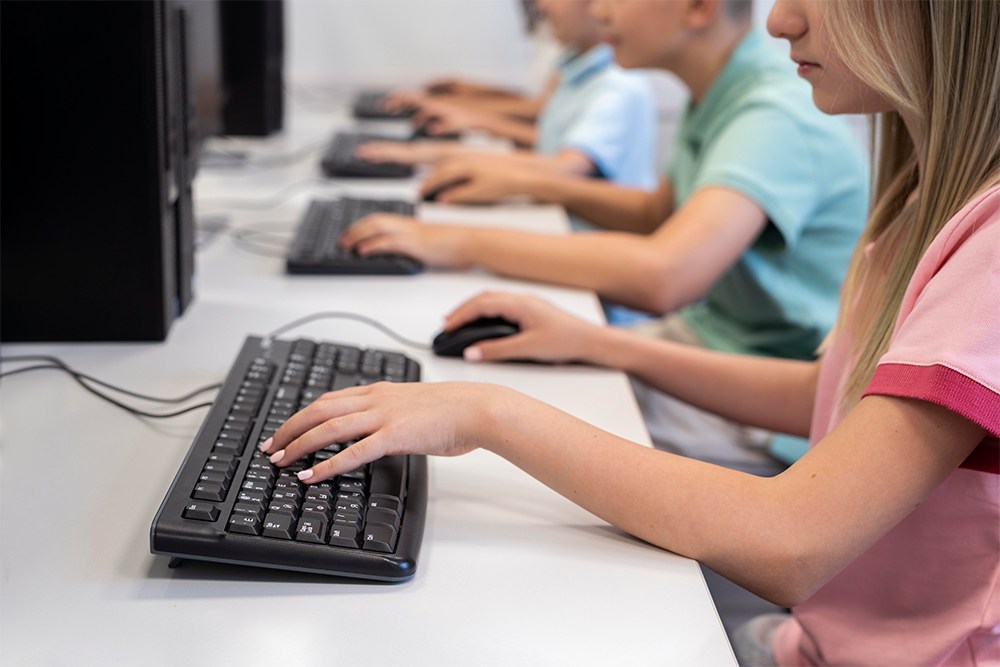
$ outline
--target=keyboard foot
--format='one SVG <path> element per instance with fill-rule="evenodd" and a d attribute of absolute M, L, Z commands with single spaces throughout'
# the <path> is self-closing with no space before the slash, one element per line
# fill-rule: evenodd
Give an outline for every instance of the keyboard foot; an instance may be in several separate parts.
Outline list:
<path fill-rule="evenodd" d="M 168 568 L 172 569 L 177 567 L 181 565 L 185 560 L 184 558 L 176 557 L 171 557 L 168 563 Z"/>

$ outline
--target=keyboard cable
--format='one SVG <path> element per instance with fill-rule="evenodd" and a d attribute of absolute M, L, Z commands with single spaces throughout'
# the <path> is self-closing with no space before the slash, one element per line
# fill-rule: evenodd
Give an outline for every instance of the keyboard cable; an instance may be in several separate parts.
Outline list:
<path fill-rule="evenodd" d="M 153 413 L 124 403 L 92 387 L 88 382 L 134 398 L 166 404 L 177 404 L 186 402 L 201 394 L 220 389 L 222 383 L 216 383 L 202 387 L 176 398 L 166 398 L 147 395 L 117 386 L 71 368 L 63 361 L 57 357 L 45 355 L 16 355 L 0 357 L 0 365 L 12 363 L 43 362 L 0 373 L 0 379 L 27 372 L 43 370 L 57 370 L 67 373 L 83 388 L 94 395 L 130 413 L 146 418 L 159 419 L 175 417 L 205 407 L 211 407 L 212 402 L 204 402 L 167 413 Z"/>
<path fill-rule="evenodd" d="M 268 348 L 277 336 L 312 322 L 324 319 L 344 319 L 359 322 L 370 326 L 380 331 L 392 339 L 404 345 L 420 350 L 429 351 L 432 347 L 428 344 L 408 339 L 399 334 L 387 326 L 375 319 L 364 315 L 343 311 L 324 311 L 308 315 L 281 326 L 267 334 L 262 341 L 262 346 Z"/>

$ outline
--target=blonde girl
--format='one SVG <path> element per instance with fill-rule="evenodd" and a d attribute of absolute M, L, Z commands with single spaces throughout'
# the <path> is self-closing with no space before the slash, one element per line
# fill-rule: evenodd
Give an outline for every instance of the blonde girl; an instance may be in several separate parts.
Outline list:
<path fill-rule="evenodd" d="M 819 361 L 806 362 L 720 354 L 582 322 L 536 299 L 500 294 L 484 294 L 458 307 L 446 320 L 447 329 L 488 314 L 520 322 L 521 334 L 469 348 L 470 361 L 530 357 L 553 361 L 574 359 L 624 370 L 685 401 L 761 428 L 810 436 L 810 452 L 777 477 L 761 478 L 638 446 L 504 387 L 471 384 L 375 385 L 328 394 L 289 420 L 262 448 L 281 467 L 332 442 L 363 438 L 341 454 L 298 473 L 308 485 L 389 453 L 460 454 L 481 446 L 499 454 L 580 505 L 638 537 L 694 559 L 779 605 L 793 607 L 793 616 L 764 634 L 756 660 L 776 664 L 982 665 L 1000 663 L 1000 163 L 1000 3 L 990 0 L 778 0 L 767 23 L 772 34 L 788 40 L 800 74 L 812 84 L 816 106 L 828 113 L 862 112 L 876 114 L 876 199 L 842 296 L 840 319 Z"/>

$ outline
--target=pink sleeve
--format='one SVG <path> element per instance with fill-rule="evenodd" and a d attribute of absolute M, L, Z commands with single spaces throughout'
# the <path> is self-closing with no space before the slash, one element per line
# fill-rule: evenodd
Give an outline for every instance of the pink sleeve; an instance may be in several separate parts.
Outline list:
<path fill-rule="evenodd" d="M 880 361 L 864 395 L 875 394 L 923 399 L 955 411 L 986 429 L 990 436 L 963 466 L 1000 471 L 1000 458 L 997 448 L 1000 431 L 1000 186 L 995 188 L 968 206 L 951 220 L 934 241 L 917 268 L 906 292 L 889 349 Z"/>

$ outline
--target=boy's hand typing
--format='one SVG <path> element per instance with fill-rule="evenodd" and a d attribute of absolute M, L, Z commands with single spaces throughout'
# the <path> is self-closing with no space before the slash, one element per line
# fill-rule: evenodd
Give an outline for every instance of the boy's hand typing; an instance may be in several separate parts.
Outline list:
<path fill-rule="evenodd" d="M 403 254 L 430 265 L 457 268 L 464 268 L 469 265 L 463 245 L 472 230 L 444 225 L 421 223 L 412 217 L 386 213 L 379 213 L 364 217 L 355 223 L 343 233 L 339 240 L 342 247 L 352 249 L 362 255 L 368 255 L 389 253 Z"/>
<path fill-rule="evenodd" d="M 443 161 L 432 170 L 421 185 L 421 194 L 438 193 L 435 198 L 439 203 L 492 203 L 509 196 L 527 193 L 528 185 L 525 181 L 531 174 L 531 170 L 508 159 L 501 155 L 458 156 Z"/>

